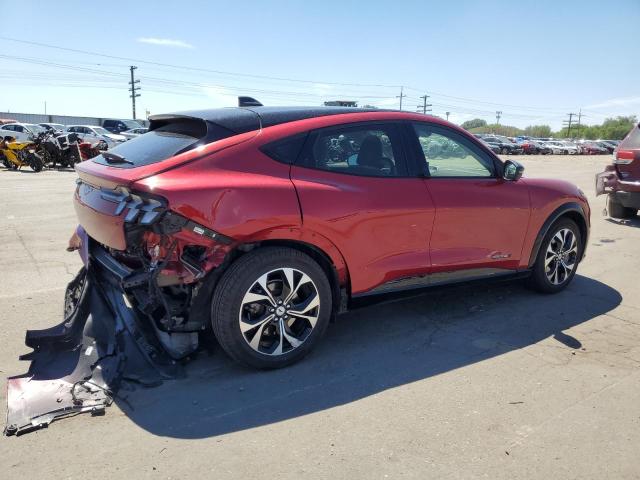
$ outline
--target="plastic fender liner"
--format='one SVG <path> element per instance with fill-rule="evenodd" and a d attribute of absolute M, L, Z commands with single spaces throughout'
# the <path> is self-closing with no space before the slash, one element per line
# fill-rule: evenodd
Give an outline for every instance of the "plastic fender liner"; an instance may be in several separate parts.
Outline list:
<path fill-rule="evenodd" d="M 579 261 L 585 256 L 587 244 L 588 244 L 589 222 L 585 213 L 580 205 L 575 202 L 569 202 L 561 205 L 549 215 L 543 224 L 535 240 L 530 256 L 528 267 L 531 268 L 534 264 L 543 240 L 549 229 L 555 221 L 568 212 L 572 212 L 581 216 L 586 226 L 585 238 L 583 238 L 583 247 Z M 582 226 L 578 225 L 582 232 Z"/>
<path fill-rule="evenodd" d="M 63 322 L 49 329 L 27 331 L 25 344 L 34 350 L 19 359 L 31 361 L 28 373 L 8 378 L 7 387 L 8 408 L 5 435 L 18 435 L 47 426 L 54 420 L 86 412 L 101 414 L 111 404 L 123 380 L 147 386 L 157 385 L 166 379 L 183 376 L 182 367 L 167 356 L 161 349 L 147 342 L 132 311 L 126 306 L 121 290 L 102 278 L 96 266 L 82 269 L 74 280 L 68 285 L 65 298 L 65 316 Z"/>

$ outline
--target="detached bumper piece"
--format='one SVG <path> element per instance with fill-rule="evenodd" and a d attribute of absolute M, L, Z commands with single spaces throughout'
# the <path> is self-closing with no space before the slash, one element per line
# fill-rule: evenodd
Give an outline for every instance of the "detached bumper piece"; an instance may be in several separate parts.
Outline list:
<path fill-rule="evenodd" d="M 28 373 L 8 379 L 8 408 L 5 435 L 19 435 L 47 426 L 54 420 L 82 413 L 103 414 L 106 407 L 110 405 L 123 382 L 129 382 L 144 386 L 156 386 L 166 379 L 182 376 L 181 366 L 166 355 L 160 345 L 154 344 L 133 310 L 127 305 L 121 289 L 98 264 L 91 262 L 88 269 L 83 268 L 75 279 L 68 285 L 65 298 L 65 314 L 63 323 L 49 329 L 27 331 L 25 344 L 34 350 L 19 359 L 31 361 Z"/>

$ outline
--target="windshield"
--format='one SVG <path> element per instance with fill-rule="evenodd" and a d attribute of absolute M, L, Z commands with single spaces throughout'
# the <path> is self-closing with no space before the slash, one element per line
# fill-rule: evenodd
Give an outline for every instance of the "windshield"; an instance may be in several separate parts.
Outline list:
<path fill-rule="evenodd" d="M 30 124 L 26 126 L 31 130 L 36 133 L 41 133 L 47 130 L 43 127 L 39 125 L 34 124 Z"/>
<path fill-rule="evenodd" d="M 94 131 L 95 132 L 102 135 L 107 135 L 111 133 L 102 127 L 92 127 L 92 128 Z"/>
<path fill-rule="evenodd" d="M 122 120 L 122 124 L 123 122 L 127 128 L 128 129 L 140 128 L 141 126 L 138 122 L 131 120 Z"/>

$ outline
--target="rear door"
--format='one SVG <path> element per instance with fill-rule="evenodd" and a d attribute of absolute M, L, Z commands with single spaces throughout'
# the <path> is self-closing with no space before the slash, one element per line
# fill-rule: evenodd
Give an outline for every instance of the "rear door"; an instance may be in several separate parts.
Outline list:
<path fill-rule="evenodd" d="M 341 252 L 348 265 L 352 294 L 365 293 L 387 282 L 426 273 L 430 265 L 428 247 L 434 216 L 434 208 L 421 179 L 409 174 L 405 152 L 405 137 L 401 123 L 367 122 L 336 126 L 311 132 L 296 163 L 291 170 L 291 178 L 295 186 L 301 206 L 304 227 L 330 239 Z"/>
<path fill-rule="evenodd" d="M 434 273 L 467 269 L 489 269 L 485 273 L 492 273 L 490 269 L 515 269 L 518 265 L 530 215 L 529 191 L 524 181 L 509 182 L 502 179 L 500 165 L 492 155 L 463 134 L 447 127 L 426 122 L 412 122 L 409 129 L 413 134 L 416 157 L 425 174 L 423 181 L 428 190 L 428 198 L 433 200 L 436 210 L 434 225 L 430 245 L 430 256 Z"/>

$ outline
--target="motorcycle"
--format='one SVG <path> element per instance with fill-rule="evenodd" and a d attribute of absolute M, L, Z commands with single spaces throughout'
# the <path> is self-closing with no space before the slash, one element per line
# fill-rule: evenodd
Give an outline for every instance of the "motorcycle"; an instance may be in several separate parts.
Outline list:
<path fill-rule="evenodd" d="M 0 142 L 0 152 L 2 156 L 2 161 L 5 167 L 9 169 L 18 170 L 27 164 L 34 172 L 39 172 L 44 168 L 45 164 L 43 159 L 36 151 L 36 144 L 33 142 L 17 142 L 14 137 L 6 136 Z"/>
<path fill-rule="evenodd" d="M 79 136 L 75 133 L 61 134 L 57 134 L 50 132 L 41 133 L 36 141 L 39 147 L 39 152 L 46 164 L 51 164 L 54 168 L 57 164 L 62 167 L 72 167 L 83 159 L 79 145 Z"/>

